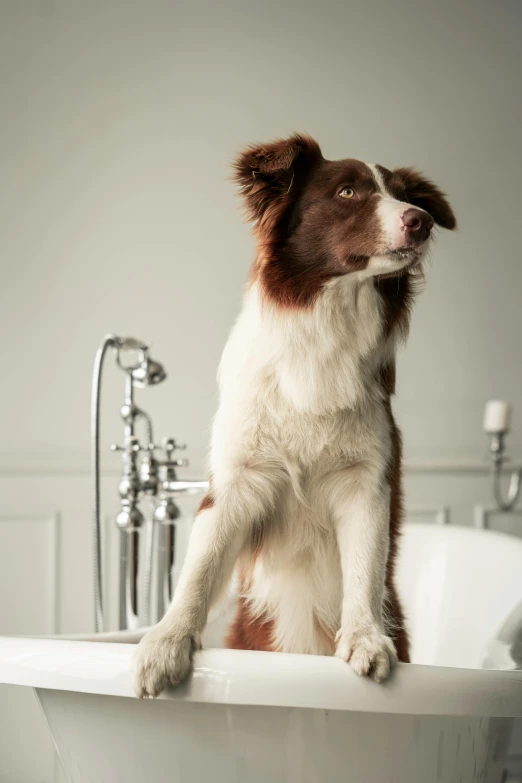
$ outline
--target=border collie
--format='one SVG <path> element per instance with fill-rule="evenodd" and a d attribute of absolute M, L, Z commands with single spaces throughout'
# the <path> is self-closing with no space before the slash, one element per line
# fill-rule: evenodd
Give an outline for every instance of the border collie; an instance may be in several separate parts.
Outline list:
<path fill-rule="evenodd" d="M 228 644 L 231 648 L 339 656 L 359 674 L 383 681 L 396 661 L 408 661 L 408 637 L 393 577 L 402 513 L 401 480 L 401 439 L 389 402 L 394 391 L 396 347 L 408 334 L 411 307 L 434 226 L 455 229 L 455 215 L 441 190 L 410 167 L 391 170 L 352 159 L 327 161 L 313 138 L 296 134 L 289 138 L 247 148 L 235 162 L 234 173 L 257 240 L 257 253 L 241 313 L 226 344 L 219 370 L 220 405 L 212 429 L 210 489 L 199 508 L 175 596 L 163 619 L 142 638 L 133 660 L 136 695 L 155 697 L 165 686 L 178 684 L 188 676 L 210 609 L 222 595 L 236 567 L 240 585 L 237 615 L 229 631 Z"/>

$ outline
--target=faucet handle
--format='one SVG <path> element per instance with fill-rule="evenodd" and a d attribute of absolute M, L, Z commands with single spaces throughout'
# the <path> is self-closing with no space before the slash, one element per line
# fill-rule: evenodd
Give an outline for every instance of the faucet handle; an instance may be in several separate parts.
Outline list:
<path fill-rule="evenodd" d="M 131 437 L 129 441 L 128 447 L 117 445 L 119 444 L 111 444 L 110 449 L 115 452 L 123 452 L 128 451 L 136 453 L 140 451 L 141 449 L 140 445 L 136 437 Z"/>
<path fill-rule="evenodd" d="M 188 467 L 190 464 L 189 460 L 185 458 L 181 458 L 179 459 L 171 460 L 176 467 Z"/>
<path fill-rule="evenodd" d="M 166 454 L 168 459 L 170 460 L 173 451 L 178 450 L 184 450 L 187 448 L 187 444 L 179 444 L 172 438 L 164 437 L 162 440 L 162 447 Z"/>
<path fill-rule="evenodd" d="M 149 443 L 144 445 L 140 445 L 139 450 L 144 452 L 148 452 L 151 457 L 153 453 L 158 447 L 153 443 Z"/>

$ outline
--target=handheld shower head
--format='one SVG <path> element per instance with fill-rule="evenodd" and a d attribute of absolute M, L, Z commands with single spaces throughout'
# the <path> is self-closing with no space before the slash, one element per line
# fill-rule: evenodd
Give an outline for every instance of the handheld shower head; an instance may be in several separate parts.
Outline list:
<path fill-rule="evenodd" d="M 117 352 L 117 362 L 119 366 L 131 376 L 133 384 L 139 388 L 160 383 L 167 377 L 164 367 L 158 362 L 150 358 L 149 351 L 149 344 L 132 337 L 119 337 L 115 339 L 115 345 Z M 122 358 L 123 353 L 126 357 L 125 363 Z"/>
<path fill-rule="evenodd" d="M 155 385 L 166 379 L 167 375 L 163 365 L 158 362 L 151 359 L 147 353 L 144 358 L 143 362 L 137 367 L 130 372 L 135 386 L 142 388 L 149 385 Z"/>
<path fill-rule="evenodd" d="M 125 372 L 125 399 L 120 411 L 124 424 L 124 445 L 113 449 L 124 452 L 124 475 L 119 487 L 121 499 L 121 509 L 117 519 L 120 532 L 120 603 L 119 619 L 120 628 L 136 627 L 139 622 L 137 604 L 137 567 L 139 559 L 136 530 L 144 520 L 138 505 L 141 492 L 152 492 L 157 488 L 156 465 L 152 452 L 155 448 L 151 418 L 134 403 L 134 388 L 158 384 L 167 377 L 163 366 L 149 357 L 149 344 L 135 338 L 107 334 L 96 353 L 93 373 L 91 419 L 93 513 L 94 563 L 94 594 L 95 626 L 96 632 L 104 630 L 104 620 L 102 567 L 103 559 L 100 495 L 100 399 L 103 362 L 110 347 L 115 351 L 117 365 Z M 143 448 L 135 435 L 136 420 L 141 417 L 145 420 L 147 429 L 147 443 Z M 147 451 L 147 460 L 140 466 L 138 460 L 139 450 Z M 149 543 L 148 574 L 145 578 L 146 585 L 150 584 L 151 552 Z M 172 505 L 165 509 L 166 517 L 173 517 L 175 510 Z M 150 596 L 146 588 L 145 592 L 148 607 Z"/>

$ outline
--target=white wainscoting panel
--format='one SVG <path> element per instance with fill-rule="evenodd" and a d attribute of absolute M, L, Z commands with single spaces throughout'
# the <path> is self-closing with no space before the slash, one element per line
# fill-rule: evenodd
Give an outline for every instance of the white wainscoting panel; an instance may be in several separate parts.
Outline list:
<path fill-rule="evenodd" d="M 0 515 L 0 535 L 3 549 L 7 554 L 0 570 L 0 595 L 9 596 L 9 600 L 0 602 L 0 629 L 3 634 L 15 635 L 30 634 L 52 634 L 58 632 L 58 591 L 59 577 L 58 544 L 59 516 L 56 514 L 50 517 L 25 515 L 15 516 Z"/>
<path fill-rule="evenodd" d="M 522 536 L 522 508 L 509 511 L 503 512 L 492 506 L 477 505 L 474 509 L 474 513 L 473 522 L 474 526 L 480 529 L 491 529 L 508 534 Z"/>

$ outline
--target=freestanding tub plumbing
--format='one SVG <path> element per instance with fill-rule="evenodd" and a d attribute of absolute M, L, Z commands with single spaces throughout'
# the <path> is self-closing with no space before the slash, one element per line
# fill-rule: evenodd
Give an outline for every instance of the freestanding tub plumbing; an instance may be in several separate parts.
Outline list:
<path fill-rule="evenodd" d="M 120 532 L 119 581 L 119 629 L 133 629 L 161 618 L 172 597 L 172 575 L 175 551 L 175 522 L 181 514 L 174 500 L 176 494 L 201 491 L 209 485 L 204 481 L 178 481 L 175 468 L 188 465 L 188 460 L 174 458 L 174 451 L 187 447 L 176 443 L 175 438 L 164 438 L 161 447 L 154 443 L 153 428 L 150 416 L 135 404 L 135 389 L 158 384 L 167 377 L 163 366 L 150 357 L 149 344 L 132 337 L 121 337 L 110 334 L 104 338 L 95 356 L 92 386 L 91 423 L 93 513 L 94 595 L 95 629 L 98 633 L 104 630 L 104 613 L 102 579 L 100 484 L 100 410 L 102 375 L 104 360 L 109 349 L 114 349 L 117 364 L 125 373 L 125 397 L 120 412 L 124 427 L 123 446 L 114 444 L 111 449 L 122 453 L 123 473 L 118 487 L 121 506 L 115 520 Z M 144 568 L 140 569 L 139 557 L 139 534 L 144 525 L 146 529 L 146 550 Z M 157 565 L 156 613 L 151 608 L 151 583 L 154 561 Z M 138 574 L 143 571 L 143 608 L 140 613 L 138 603 Z M 152 500 L 151 511 L 147 519 L 139 505 L 144 498 Z M 145 442 L 140 442 L 136 430 L 139 420 L 145 423 Z M 159 449 L 163 449 L 163 458 L 159 459 L 154 454 Z M 157 557 L 153 551 L 157 545 Z"/>

